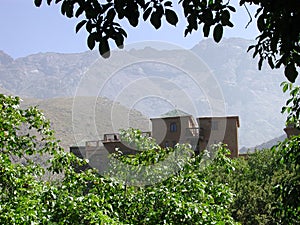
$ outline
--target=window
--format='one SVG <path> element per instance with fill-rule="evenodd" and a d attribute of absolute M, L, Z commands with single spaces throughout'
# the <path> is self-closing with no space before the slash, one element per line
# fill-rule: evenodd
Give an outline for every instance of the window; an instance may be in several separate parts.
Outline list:
<path fill-rule="evenodd" d="M 170 125 L 170 132 L 176 132 L 177 130 L 177 126 L 175 122 L 172 122 Z"/>
<path fill-rule="evenodd" d="M 212 130 L 218 130 L 218 121 L 212 121 Z"/>

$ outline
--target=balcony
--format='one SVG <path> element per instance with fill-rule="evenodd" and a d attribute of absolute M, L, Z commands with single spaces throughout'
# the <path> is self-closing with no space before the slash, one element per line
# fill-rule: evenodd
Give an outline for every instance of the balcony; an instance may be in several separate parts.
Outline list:
<path fill-rule="evenodd" d="M 121 140 L 120 134 L 118 133 L 112 133 L 108 134 L 104 134 L 104 140 L 103 138 L 102 143 L 118 142 L 122 141 Z M 142 132 L 142 136 L 146 137 L 150 137 L 151 136 L 151 132 Z"/>
<path fill-rule="evenodd" d="M 112 142 L 118 142 L 122 141 L 120 139 L 120 134 L 118 133 L 112 133 L 110 134 L 104 134 L 104 139 L 102 141 L 103 143 Z"/>

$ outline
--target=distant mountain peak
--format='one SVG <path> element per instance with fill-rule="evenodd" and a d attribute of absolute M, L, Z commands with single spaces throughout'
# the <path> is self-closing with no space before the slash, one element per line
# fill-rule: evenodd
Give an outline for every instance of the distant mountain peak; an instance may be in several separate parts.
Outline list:
<path fill-rule="evenodd" d="M 0 50 L 0 65 L 7 65 L 13 62 L 14 60 L 11 56 L 5 53 L 4 51 Z"/>

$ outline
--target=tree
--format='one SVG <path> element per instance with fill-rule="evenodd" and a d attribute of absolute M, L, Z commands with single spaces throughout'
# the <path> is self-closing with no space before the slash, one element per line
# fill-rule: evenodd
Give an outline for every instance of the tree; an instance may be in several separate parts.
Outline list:
<path fill-rule="evenodd" d="M 148 19 L 155 29 L 160 29 L 163 19 L 175 27 L 178 21 L 178 16 L 174 10 L 172 1 L 166 0 L 108 0 L 104 1 L 94 0 L 46 0 L 49 5 L 54 1 L 56 5 L 61 3 L 61 13 L 67 17 L 72 18 L 72 17 L 83 18 L 76 26 L 76 33 L 84 26 L 89 34 L 87 40 L 88 48 L 93 49 L 98 44 L 100 54 L 106 58 L 110 56 L 110 51 L 109 40 L 113 40 L 119 48 L 123 48 L 125 39 L 127 34 L 120 24 L 120 21 L 126 20 L 134 27 L 138 26 L 141 16 L 145 22 Z M 246 6 L 251 3 L 259 6 L 255 15 L 257 19 L 257 26 L 260 33 L 257 38 L 257 43 L 249 47 L 248 51 L 254 49 L 253 57 L 259 56 L 258 68 L 261 69 L 263 62 L 266 60 L 271 68 L 276 68 L 285 67 L 285 76 L 290 82 L 295 82 L 298 75 L 297 69 L 300 65 L 300 2 L 296 0 L 280 1 L 282 0 L 240 0 L 240 6 Z M 218 42 L 222 39 L 224 27 L 233 27 L 234 25 L 231 21 L 231 14 L 236 11 L 229 1 L 217 0 L 202 0 L 198 1 L 190 0 L 180 0 L 178 4 L 182 7 L 187 24 L 184 34 L 185 36 L 201 28 L 205 37 L 209 36 L 210 31 L 212 31 L 214 40 Z M 40 6 L 43 0 L 34 0 L 36 6 Z"/>
<path fill-rule="evenodd" d="M 300 86 L 293 86 L 293 84 L 291 83 L 286 82 L 282 82 L 281 87 L 282 85 L 283 91 L 284 93 L 288 91 L 289 91 L 290 98 L 287 100 L 286 105 L 287 106 L 282 107 L 282 113 L 287 113 L 287 117 L 286 124 L 288 126 L 292 126 L 295 128 L 300 129 Z"/>
<path fill-rule="evenodd" d="M 116 224 L 121 224 L 108 216 L 109 203 L 101 204 L 101 198 L 106 198 L 110 197 L 109 190 L 113 188 L 117 190 L 118 186 L 113 184 L 108 180 L 104 180 L 96 173 L 90 170 L 79 174 L 74 171 L 72 164 L 76 163 L 83 164 L 84 162 L 73 155 L 64 151 L 59 145 L 59 141 L 55 139 L 53 130 L 51 129 L 49 120 L 47 120 L 42 112 L 36 107 L 32 107 L 25 109 L 20 108 L 20 98 L 11 96 L 6 96 L 0 93 L 0 224 Z M 93 191 L 87 192 L 88 185 L 92 181 L 97 183 L 98 190 L 106 190 L 106 194 L 97 194 Z"/>
<path fill-rule="evenodd" d="M 37 107 L 31 107 L 23 110 L 20 106 L 20 99 L 16 97 L 0 95 L 0 224 L 73 224 L 173 224 L 237 224 L 230 215 L 228 209 L 233 197 L 232 193 L 226 184 L 216 184 L 205 180 L 199 167 L 200 157 L 196 158 L 187 157 L 183 164 L 177 156 L 175 173 L 169 173 L 169 177 L 153 185 L 144 186 L 126 185 L 109 177 L 100 176 L 95 170 L 90 169 L 77 173 L 73 167 L 74 163 L 85 163 L 70 153 L 64 152 L 55 138 L 49 122 Z M 162 149 L 155 151 L 158 147 L 152 140 L 142 137 L 140 131 L 129 130 L 123 134 L 126 140 L 136 145 L 144 154 L 137 154 L 131 158 L 119 157 L 124 162 L 135 165 L 140 168 L 146 165 L 152 165 L 166 158 L 169 153 L 176 152 L 176 149 Z M 221 153 L 217 159 L 218 164 L 225 159 L 225 155 Z M 178 146 L 178 150 L 192 151 L 184 146 Z M 49 156 L 45 165 L 42 160 L 44 156 Z M 46 171 L 51 175 L 51 180 L 46 177 Z"/>

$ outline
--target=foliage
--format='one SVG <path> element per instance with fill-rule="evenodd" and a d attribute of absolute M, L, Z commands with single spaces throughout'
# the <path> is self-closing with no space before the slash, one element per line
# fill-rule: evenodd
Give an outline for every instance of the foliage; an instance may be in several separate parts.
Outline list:
<path fill-rule="evenodd" d="M 300 158 L 299 135 L 288 139 L 271 149 L 266 149 L 248 156 L 247 160 L 239 158 L 234 160 L 227 157 L 229 151 L 224 144 L 212 146 L 212 152 L 206 152 L 202 155 L 192 157 L 191 151 L 188 145 L 178 145 L 174 148 L 159 148 L 151 138 L 143 136 L 140 131 L 131 129 L 122 132 L 122 137 L 139 148 L 140 152 L 133 156 L 126 156 L 119 153 L 114 155 L 116 161 L 111 173 L 103 177 L 94 170 L 89 169 L 80 173 L 75 172 L 71 164 L 78 163 L 82 166 L 85 162 L 64 151 L 54 137 L 49 122 L 36 107 L 21 109 L 19 105 L 20 98 L 0 95 L 1 118 L 0 131 L 1 144 L 0 153 L 0 224 L 7 224 L 194 224 L 238 224 L 235 220 L 245 224 L 298 224 L 300 220 L 299 204 L 300 200 L 298 194 L 300 190 L 299 167 Z M 41 163 L 34 155 L 48 156 L 49 162 Z M 124 182 L 120 178 L 127 180 L 130 172 L 131 180 L 139 182 Z M 154 165 L 164 165 L 155 169 Z M 140 174 L 143 169 L 146 173 Z M 170 171 L 164 174 L 164 170 Z"/>
<path fill-rule="evenodd" d="M 261 34 L 257 38 L 257 44 L 250 47 L 250 49 L 254 47 L 254 57 L 258 54 L 260 57 L 259 64 L 259 68 L 261 68 L 263 60 L 266 60 L 271 68 L 280 68 L 283 64 L 285 68 L 285 75 L 290 82 L 294 82 L 298 75 L 296 68 L 300 66 L 300 51 L 299 40 L 300 28 L 298 25 L 300 21 L 300 5 L 299 1 L 295 0 L 282 1 L 280 0 L 241 0 L 239 4 L 243 4 L 246 2 L 255 4 L 259 6 L 255 17 L 257 17 L 257 27 Z"/>
<path fill-rule="evenodd" d="M 0 224 L 85 224 L 87 220 L 91 224 L 108 223 L 112 224 L 114 220 L 107 216 L 107 205 L 101 203 L 99 199 L 101 196 L 91 193 L 84 195 L 87 190 L 87 184 L 94 180 L 96 181 L 100 179 L 97 174 L 90 171 L 80 174 L 75 173 L 71 165 L 73 163 L 83 164 L 84 162 L 78 159 L 74 156 L 64 151 L 54 137 L 54 132 L 50 127 L 50 123 L 36 107 L 31 107 L 27 109 L 21 109 L 19 104 L 21 100 L 17 97 L 7 96 L 0 94 L 0 122 L 0 175 Z M 36 160 L 35 155 L 42 157 L 49 156 L 49 162 L 46 163 Z M 108 182 L 102 182 L 102 188 L 111 184 Z M 45 177 L 47 171 L 50 176 Z M 98 206 L 102 206 L 98 211 Z"/>
<path fill-rule="evenodd" d="M 287 122 L 286 120 L 287 125 L 291 125 L 296 128 L 300 129 L 300 86 L 293 86 L 293 84 L 287 82 L 283 82 L 281 85 L 284 93 L 288 91 L 290 92 L 290 97 L 287 101 L 285 106 L 282 109 L 282 113 L 287 113 Z"/>
<path fill-rule="evenodd" d="M 110 51 L 109 40 L 113 40 L 119 48 L 122 48 L 127 34 L 120 24 L 120 21 L 126 20 L 134 27 L 138 26 L 140 17 L 145 21 L 149 20 L 153 27 L 158 30 L 161 27 L 163 18 L 168 23 L 175 26 L 178 22 L 178 16 L 174 10 L 172 1 L 166 0 L 108 0 L 104 1 L 92 0 L 55 0 L 56 4 L 61 3 L 61 13 L 67 17 L 84 17 L 76 26 L 76 33 L 84 26 L 89 34 L 87 41 L 88 48 L 93 49 L 98 42 L 101 55 L 106 58 L 110 56 Z M 300 28 L 298 25 L 300 21 L 300 4 L 298 0 L 289 0 L 284 2 L 280 0 L 240 0 L 240 6 L 246 6 L 246 4 L 254 4 L 258 6 L 257 12 L 255 16 L 257 19 L 257 27 L 260 32 L 257 38 L 257 44 L 250 46 L 248 50 L 254 48 L 254 52 L 253 57 L 260 56 L 258 66 L 260 70 L 265 59 L 271 68 L 279 68 L 283 65 L 285 68 L 285 75 L 289 81 L 294 82 L 298 75 L 297 69 L 300 65 L 300 48 L 299 44 Z M 180 0 L 178 4 L 182 7 L 187 24 L 184 34 L 185 36 L 202 27 L 204 36 L 208 37 L 211 30 L 212 30 L 214 40 L 218 42 L 222 39 L 224 27 L 233 27 L 231 20 L 231 14 L 236 11 L 229 1 L 218 0 L 218 1 L 208 0 L 195 1 L 193 0 Z M 38 7 L 42 4 L 42 0 L 33 0 Z M 49 6 L 54 0 L 46 0 Z"/>
<path fill-rule="evenodd" d="M 287 172 L 279 181 L 275 186 L 275 196 L 281 201 L 274 206 L 276 207 L 273 211 L 274 217 L 277 218 L 280 223 L 285 224 L 300 224 L 300 195 L 299 197 L 300 189 L 300 136 L 292 136 L 291 138 L 287 139 L 273 148 L 278 148 L 279 157 L 278 164 L 284 166 Z"/>
<path fill-rule="evenodd" d="M 156 145 L 153 149 L 146 150 L 139 154 L 133 156 L 115 155 L 123 163 L 119 169 L 116 165 L 111 169 L 120 171 L 121 167 L 127 182 L 130 179 L 140 179 L 142 169 L 145 169 L 147 175 L 153 176 L 152 179 L 147 178 L 147 182 L 138 183 L 128 182 L 124 183 L 126 191 L 123 196 L 123 201 L 119 200 L 118 214 L 122 216 L 124 223 L 137 224 L 214 224 L 219 223 L 232 224 L 236 224 L 229 214 L 229 205 L 233 198 L 233 194 L 227 184 L 216 184 L 212 181 L 206 181 L 204 174 L 213 168 L 213 164 L 222 164 L 222 160 L 230 161 L 221 151 L 211 162 L 209 167 L 203 167 L 201 156 L 191 158 L 190 150 L 184 145 L 178 145 L 173 149 L 169 148 L 163 149 Z M 139 133 L 140 131 L 130 130 L 124 133 L 131 137 L 133 137 L 129 134 Z M 166 161 L 163 165 L 156 168 L 147 166 L 158 164 L 162 161 Z M 134 167 L 124 167 L 124 164 L 134 165 Z M 112 172 L 108 175 L 116 177 L 116 174 Z M 133 138 L 134 142 L 139 142 L 137 138 Z M 165 174 L 164 169 L 170 172 Z M 153 142 L 150 138 L 149 143 Z M 181 161 L 177 160 L 182 157 Z M 139 174 L 138 177 L 133 175 Z M 181 154 L 185 152 L 189 154 Z"/>
<path fill-rule="evenodd" d="M 234 195 L 232 204 L 230 206 L 231 216 L 237 221 L 243 224 L 298 224 L 300 215 L 299 210 L 299 196 L 298 198 L 300 180 L 299 177 L 299 166 L 295 156 L 299 155 L 299 139 L 295 139 L 283 141 L 273 148 L 257 151 L 248 155 L 247 159 L 241 158 L 237 158 L 230 162 L 234 169 L 232 172 L 228 173 L 228 169 L 225 163 L 220 163 L 217 169 L 214 166 L 210 173 L 205 174 L 206 180 L 211 180 L 218 184 L 228 183 Z M 291 154 L 287 154 L 287 147 Z"/>
<path fill-rule="evenodd" d="M 173 148 L 162 148 L 157 144 L 153 138 L 142 135 L 142 131 L 131 128 L 127 130 L 121 130 L 120 134 L 122 141 L 132 148 L 136 149 L 139 154 L 133 155 L 123 155 L 122 150 L 118 150 L 117 153 L 113 154 L 110 161 L 110 171 L 108 176 L 116 178 L 120 182 L 124 182 L 128 185 L 142 186 L 155 184 L 162 181 L 171 176 L 178 173 L 189 160 L 193 153 L 189 145 L 183 144 L 178 144 Z"/>
<path fill-rule="evenodd" d="M 216 184 L 203 178 L 200 168 L 201 157 L 191 158 L 190 149 L 188 156 L 183 154 L 186 161 L 177 161 L 180 157 L 171 157 L 178 168 L 175 173 L 171 173 L 168 177 L 155 184 L 134 186 L 115 181 L 109 177 L 101 177 L 96 171 L 89 169 L 77 174 L 72 166 L 75 163 L 81 165 L 85 163 L 71 154 L 64 152 L 55 139 L 48 120 L 44 116 L 36 107 L 21 109 L 19 105 L 20 98 L 0 95 L 1 118 L 0 129 L 1 133 L 0 172 L 0 224 L 124 224 L 214 224 L 218 223 L 235 224 L 229 213 L 229 206 L 233 196 L 227 184 Z M 141 153 L 130 159 L 122 156 L 115 156 L 120 160 L 137 167 L 153 165 L 168 159 L 169 155 L 177 150 L 159 148 L 154 144 L 152 149 L 144 149 Z M 145 142 L 147 147 L 153 144 L 153 140 L 144 138 L 139 135 L 141 131 L 129 130 L 128 140 L 132 139 L 137 144 L 141 141 Z M 33 157 L 36 153 L 43 157 L 48 154 L 49 162 L 43 165 Z M 183 145 L 176 148 L 188 150 L 187 146 Z M 45 176 L 47 171 L 51 176 Z"/>

